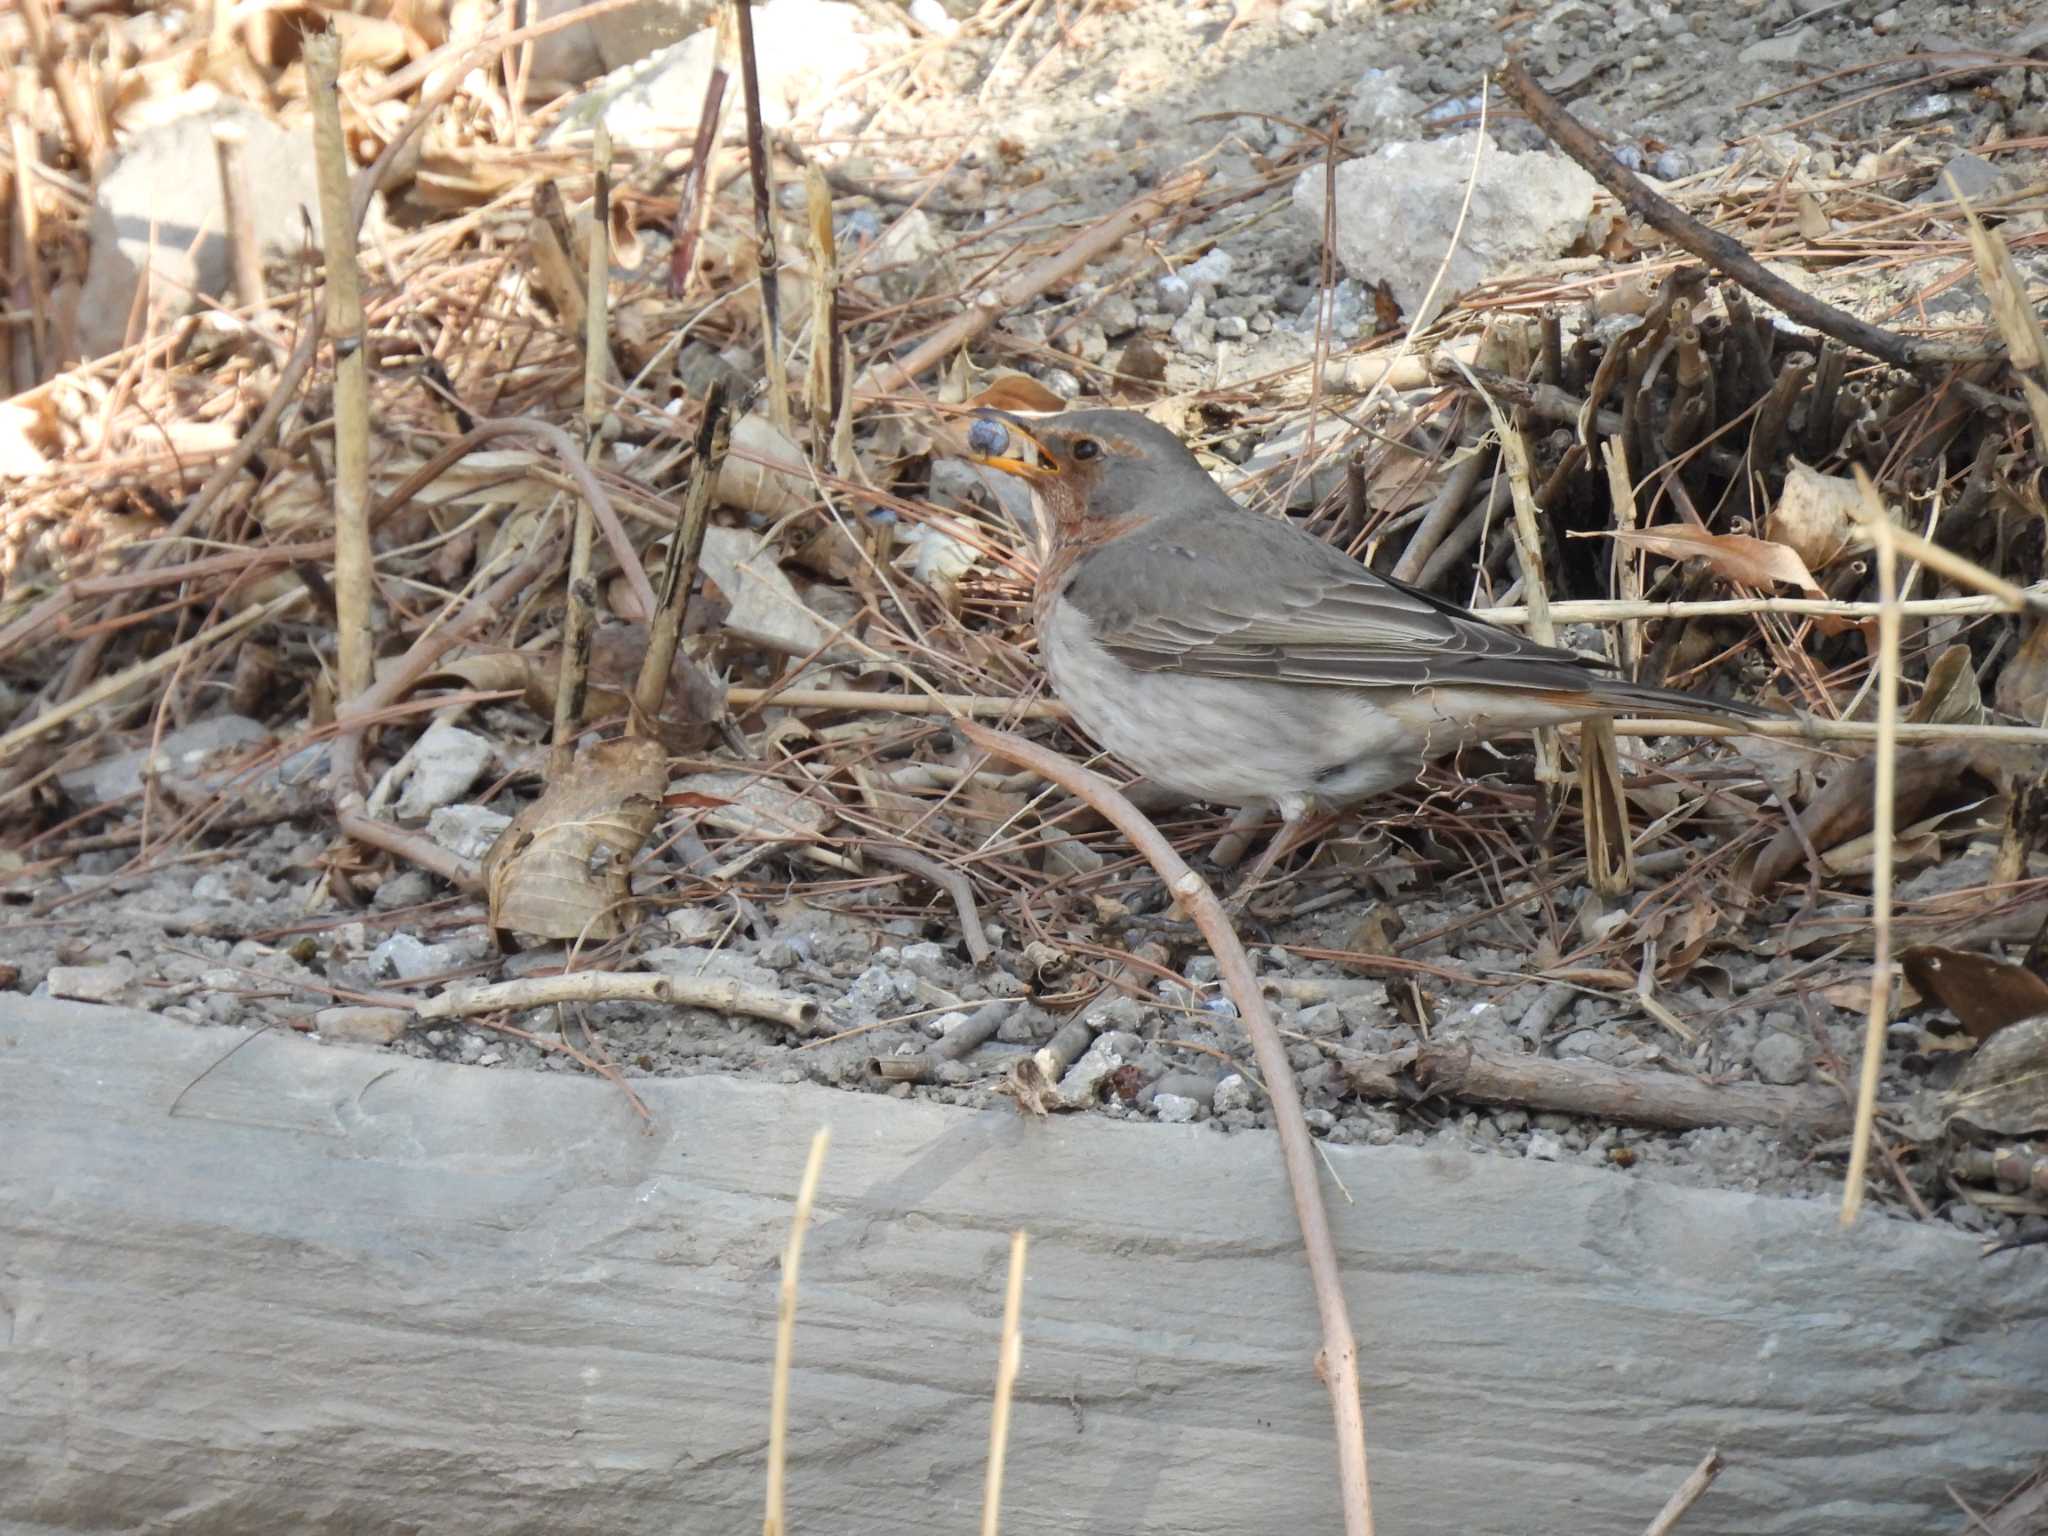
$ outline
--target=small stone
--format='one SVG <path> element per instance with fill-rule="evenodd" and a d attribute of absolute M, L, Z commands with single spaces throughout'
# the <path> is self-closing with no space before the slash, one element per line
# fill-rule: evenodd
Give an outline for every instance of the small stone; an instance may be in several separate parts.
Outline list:
<path fill-rule="evenodd" d="M 419 738 L 412 750 L 410 772 L 396 806 L 397 815 L 406 819 L 425 819 L 435 810 L 450 805 L 468 791 L 492 760 L 493 749 L 489 739 L 436 719 Z"/>
<path fill-rule="evenodd" d="M 1801 59 L 1817 36 L 1812 26 L 1802 26 L 1789 33 L 1773 37 L 1762 38 L 1742 49 L 1738 55 L 1738 62 L 1750 64 L 1789 64 Z"/>
<path fill-rule="evenodd" d="M 465 1035 L 460 1046 L 460 1054 L 463 1061 L 474 1063 L 484 1054 L 486 1048 L 483 1040 L 475 1035 Z"/>
<path fill-rule="evenodd" d="M 1907 106 L 1900 114 L 1898 121 L 1904 124 L 1915 125 L 1935 121 L 1950 114 L 1954 109 L 1954 98 L 1947 92 L 1936 92 L 1921 98 Z"/>
<path fill-rule="evenodd" d="M 1873 32 L 1880 36 L 1888 36 L 1899 27 L 1902 17 L 1901 10 L 1894 5 L 1881 11 L 1871 19 L 1870 25 Z"/>
<path fill-rule="evenodd" d="M 1303 1117 L 1312 1131 L 1323 1134 L 1329 1133 L 1336 1124 L 1336 1117 L 1330 1110 L 1319 1107 L 1309 1107 L 1304 1110 Z"/>
<path fill-rule="evenodd" d="M 929 980 L 942 982 L 950 979 L 954 968 L 953 962 L 945 947 L 935 942 L 924 941 L 903 946 L 900 956 L 901 962 L 917 975 Z"/>
<path fill-rule="evenodd" d="M 1752 1052 L 1752 1064 L 1758 1076 L 1767 1084 L 1792 1085 L 1805 1081 L 1809 1068 L 1809 1056 L 1806 1045 L 1797 1037 L 1781 1032 L 1767 1032 L 1759 1040 Z"/>
<path fill-rule="evenodd" d="M 1536 1131 L 1529 1136 L 1525 1152 L 1526 1157 L 1537 1160 L 1558 1161 L 1564 1158 L 1566 1149 L 1560 1137 L 1547 1131 Z"/>
<path fill-rule="evenodd" d="M 1222 1078 L 1216 1085 L 1212 1100 L 1213 1107 L 1220 1114 L 1236 1109 L 1249 1109 L 1253 1101 L 1252 1091 L 1241 1074 L 1233 1073 Z"/>
<path fill-rule="evenodd" d="M 372 909 L 388 912 L 419 905 L 433 898 L 433 883 L 431 877 L 419 870 L 407 870 L 392 876 L 380 885 L 372 898 Z"/>
<path fill-rule="evenodd" d="M 1234 269 L 1234 259 L 1225 251 L 1219 248 L 1210 251 L 1197 260 L 1182 267 L 1179 277 L 1198 288 L 1218 288 L 1228 283 Z"/>
<path fill-rule="evenodd" d="M 1326 1001 L 1300 1010 L 1296 1017 L 1295 1027 L 1300 1033 L 1320 1037 L 1333 1037 L 1341 1034 L 1346 1026 L 1337 1003 Z"/>
<path fill-rule="evenodd" d="M 1094 308 L 1093 314 L 1105 335 L 1111 339 L 1127 335 L 1139 327 L 1139 312 L 1133 300 L 1122 294 L 1111 294 L 1102 299 Z"/>
<path fill-rule="evenodd" d="M 374 974 L 404 980 L 412 980 L 453 970 L 465 963 L 462 953 L 451 946 L 427 944 L 411 934 L 397 933 L 376 946 L 369 958 Z"/>
<path fill-rule="evenodd" d="M 1153 1097 L 1167 1096 L 1191 1099 L 1203 1104 L 1212 1104 L 1218 1083 L 1215 1079 L 1199 1073 L 1182 1071 L 1163 1074 L 1153 1086 Z"/>
<path fill-rule="evenodd" d="M 1215 337 L 1220 340 L 1241 340 L 1248 334 L 1249 324 L 1246 319 L 1238 317 L 1221 317 L 1213 322 Z"/>
<path fill-rule="evenodd" d="M 316 1030 L 322 1038 L 330 1041 L 386 1045 L 402 1037 L 415 1019 L 411 1013 L 402 1009 L 372 1006 L 337 1006 L 316 1011 L 313 1022 Z"/>
<path fill-rule="evenodd" d="M 1158 279 L 1155 284 L 1155 292 L 1160 309 L 1170 315 L 1178 316 L 1188 310 L 1194 298 L 1193 287 L 1186 278 L 1176 274 L 1169 274 Z"/>
<path fill-rule="evenodd" d="M 49 997 L 106 1005 L 130 1002 L 137 979 L 137 972 L 133 963 L 124 957 L 100 965 L 52 967 L 47 974 L 45 984 Z"/>
<path fill-rule="evenodd" d="M 429 837 L 441 848 L 480 863 L 512 818 L 480 805 L 460 804 L 437 807 L 429 816 L 427 830 Z"/>
<path fill-rule="evenodd" d="M 1179 1124 L 1192 1122 L 1201 1106 L 1194 1099 L 1172 1094 L 1160 1094 L 1154 1096 L 1153 1105 L 1157 1118 L 1164 1123 Z"/>

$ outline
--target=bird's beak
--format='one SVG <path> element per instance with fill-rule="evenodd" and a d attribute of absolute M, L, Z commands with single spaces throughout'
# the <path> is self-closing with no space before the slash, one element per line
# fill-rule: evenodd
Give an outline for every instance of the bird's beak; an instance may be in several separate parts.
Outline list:
<path fill-rule="evenodd" d="M 1020 456 L 1020 449 L 1027 447 L 1043 461 L 1050 458 L 1043 444 L 1010 415 L 985 408 L 977 411 L 967 438 L 968 450 L 975 461 L 988 467 L 1023 479 L 1046 478 L 1056 473 L 1045 464 Z"/>

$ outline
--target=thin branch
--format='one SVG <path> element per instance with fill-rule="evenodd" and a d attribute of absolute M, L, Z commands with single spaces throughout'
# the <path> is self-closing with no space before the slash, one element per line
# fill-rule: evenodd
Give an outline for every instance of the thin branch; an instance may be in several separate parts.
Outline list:
<path fill-rule="evenodd" d="M 960 720 L 955 727 L 977 748 L 1032 770 L 1091 805 L 1115 825 L 1154 868 L 1209 942 L 1226 990 L 1246 1028 L 1268 1092 L 1315 1291 L 1324 1341 L 1318 1364 L 1331 1398 L 1336 1425 L 1340 1488 L 1346 1536 L 1371 1536 L 1370 1495 L 1356 1345 L 1344 1293 L 1342 1272 L 1317 1181 L 1317 1166 L 1295 1075 L 1247 957 L 1214 891 L 1183 861 L 1150 820 L 1105 779 L 1054 752 L 1022 738 Z"/>
<path fill-rule="evenodd" d="M 1600 140 L 1539 86 L 1521 58 L 1510 57 L 1501 71 L 1501 84 L 1534 124 L 1635 215 L 1685 249 L 1798 322 L 1896 367 L 1917 370 L 2002 357 L 2002 348 L 1916 341 L 1883 329 L 1805 293 L 1758 262 L 1739 242 L 1700 223 L 1650 188 L 1609 153 Z"/>

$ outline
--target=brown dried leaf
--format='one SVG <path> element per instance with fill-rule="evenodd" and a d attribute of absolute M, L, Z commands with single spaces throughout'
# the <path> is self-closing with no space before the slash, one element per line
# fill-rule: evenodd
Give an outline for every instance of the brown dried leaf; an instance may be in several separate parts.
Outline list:
<path fill-rule="evenodd" d="M 1825 596 L 1799 554 L 1789 546 L 1745 535 L 1720 534 L 1686 525 L 1669 525 L 1647 530 L 1612 530 L 1608 535 L 1620 543 L 1674 559 L 1703 559 L 1724 579 L 1755 588 L 1768 589 L 1779 583 L 1795 586 L 1814 597 Z"/>
<path fill-rule="evenodd" d="M 1796 222 L 1801 235 L 1808 240 L 1821 240 L 1831 232 L 1831 221 L 1818 200 L 1809 192 L 1802 191 L 1798 196 Z"/>
<path fill-rule="evenodd" d="M 595 743 L 578 756 L 573 771 L 555 783 L 508 825 L 482 863 L 491 926 L 541 938 L 605 940 L 624 932 L 631 895 L 627 866 L 656 824 L 666 778 L 666 753 L 659 743 L 640 736 Z"/>
<path fill-rule="evenodd" d="M 1971 1036 L 1981 1041 L 2016 1021 L 2048 1012 L 2048 982 L 2022 966 L 1965 951 L 1924 944 L 1901 952 L 1900 961 L 1906 978 L 1922 996 L 1948 1009 Z"/>
<path fill-rule="evenodd" d="M 1875 758 L 1865 756 L 1846 766 L 1831 779 L 1800 814 L 1800 822 L 1817 851 L 1837 848 L 1871 829 L 1875 795 Z M 1911 824 L 1937 796 L 1961 786 L 1973 758 L 1966 748 L 1927 748 L 1900 752 L 1896 756 L 1895 820 Z M 1797 832 L 1787 825 L 1757 858 L 1750 875 L 1750 890 L 1761 893 L 1805 863 L 1804 847 Z"/>
<path fill-rule="evenodd" d="M 1982 724 L 1986 715 L 1976 678 L 1972 653 L 1967 646 L 1955 645 L 1945 650 L 1930 669 L 1924 691 L 1906 717 L 1907 723 Z"/>
<path fill-rule="evenodd" d="M 1995 1136 L 2030 1136 L 2048 1132 L 2048 1015 L 2037 1015 L 2012 1023 L 1987 1040 L 1973 1055 L 1942 1102 L 1946 1120 Z"/>
<path fill-rule="evenodd" d="M 1004 373 L 993 379 L 988 386 L 966 403 L 975 408 L 983 407 L 1023 414 L 1058 413 L 1068 409 L 1068 403 L 1035 379 L 1021 373 Z"/>
<path fill-rule="evenodd" d="M 2048 719 L 2048 621 L 2037 621 L 2023 640 L 2017 652 L 2000 672 L 1994 691 L 1994 698 L 1999 711 L 2038 724 Z"/>

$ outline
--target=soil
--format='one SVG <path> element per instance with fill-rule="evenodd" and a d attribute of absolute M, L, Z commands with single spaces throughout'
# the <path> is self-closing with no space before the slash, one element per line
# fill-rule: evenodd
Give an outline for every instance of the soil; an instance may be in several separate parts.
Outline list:
<path fill-rule="evenodd" d="M 1914 53 L 2000 47 L 2028 21 L 2028 6 L 1841 3 L 1544 5 L 1531 12 L 1458 0 L 1419 7 L 1294 0 L 1278 7 L 1140 2 L 1031 8 L 1021 31 L 952 41 L 923 99 L 865 101 L 863 139 L 838 161 L 847 177 L 883 184 L 958 149 L 945 204 L 985 201 L 987 215 L 941 214 L 946 232 L 1117 206 L 1199 158 L 1228 182 L 1259 183 L 1268 160 L 1351 102 L 1368 70 L 1412 93 L 1421 108 L 1402 131 L 1433 137 L 1473 126 L 1482 76 L 1515 43 L 1540 77 L 1569 84 L 1573 112 L 1666 181 L 1723 165 L 1732 154 L 1803 152 L 1833 165 L 1909 137 L 1934 158 L 2048 129 L 2040 72 L 1947 88 Z M 1500 1050 L 1783 1085 L 1849 1080 L 1862 1046 L 1858 1005 L 1840 991 L 1801 1004 L 1781 982 L 1809 967 L 1812 951 L 1770 941 L 1797 901 L 1714 914 L 1725 942 L 1647 1008 L 1620 1006 L 1613 987 L 1570 980 L 1541 935 L 1591 931 L 1606 915 L 1570 859 L 1543 861 L 1544 812 L 1522 751 L 1475 755 L 1429 788 L 1429 806 L 1486 821 L 1488 833 L 1449 847 L 1415 832 L 1423 792 L 1392 797 L 1335 831 L 1320 860 L 1290 884 L 1256 957 L 1265 975 L 1329 982 L 1325 1000 L 1277 999 L 1315 1128 L 1334 1142 L 1449 1146 L 1613 1168 L 1618 1176 L 1824 1197 L 1839 1191 L 1842 1148 L 1754 1130 L 1650 1131 L 1513 1108 L 1365 1103 L 1348 1090 L 1344 1063 L 1430 1035 Z M 967 962 L 951 905 L 916 879 L 822 885 L 819 869 L 773 854 L 754 871 L 754 899 L 658 912 L 620 947 L 616 964 L 720 977 L 818 1000 L 832 1028 L 819 1039 L 699 1010 L 603 1003 L 519 1021 L 612 1062 L 624 1077 L 726 1072 L 987 1107 L 1007 1061 L 1044 1043 L 1077 1010 L 1098 1024 L 1102 1115 L 1203 1121 L 1225 1135 L 1268 1123 L 1242 1041 L 1201 946 L 1158 919 L 1150 873 L 1127 868 L 1096 889 L 1098 923 L 1042 935 L 1024 913 L 984 912 L 996 957 L 985 969 Z M 360 881 L 368 906 L 345 911 L 330 893 L 331 831 L 254 795 L 248 825 L 136 869 L 133 843 L 79 850 L 9 914 L 3 956 L 23 992 L 43 986 L 57 965 L 100 968 L 85 985 L 187 1022 L 308 1028 L 328 1003 L 442 978 L 528 974 L 562 958 L 558 946 L 501 957 L 476 904 L 402 868 Z M 1306 358 L 1321 257 L 1318 239 L 1290 213 L 1290 176 L 1267 176 L 1265 188 L 1132 266 L 1004 321 L 1009 356 L 1065 395 L 1093 386 L 1087 365 L 1145 338 L 1165 353 L 1167 389 L 1227 385 Z M 585 1071 L 570 1055 L 478 1026 L 415 1030 L 382 1049 L 485 1069 Z M 966 1082 L 878 1086 L 871 1063 L 920 1051 L 993 1001 L 1009 1008 Z M 468 722 L 501 749 L 500 769 L 530 768 L 544 722 L 504 703 Z M 1178 327 L 1169 269 L 1212 249 L 1229 257 L 1197 327 Z M 1096 995 L 1101 952 L 1150 943 L 1173 980 L 1143 977 L 1144 998 Z M 1883 1091 L 1895 1103 L 1923 1100 L 1953 1072 L 1892 1051 Z M 1101 341 L 1075 314 L 1112 286 L 1134 301 L 1137 327 Z M 1999 1233 L 2015 1224 L 1946 1195 L 1924 1168 L 1913 1175 L 1943 1220 Z M 1901 894 L 1907 906 L 1982 874 L 1984 854 L 1964 850 Z M 1402 962 L 1371 977 L 1313 956 L 1378 942 Z M 1493 100 L 1488 125 L 1504 148 L 1530 149 L 1540 141 Z M 1712 830 L 1661 845 L 1702 863 L 1716 856 Z M 1800 120 L 1891 80 L 1905 85 L 1811 123 Z M 1099 837 L 1074 856 L 1096 864 L 1125 854 Z M 1219 445 L 1225 458 L 1255 452 L 1257 431 Z M 1822 85 L 1832 72 L 1887 60 L 1886 69 Z M 1862 905 L 1847 899 L 1814 915 L 1861 919 Z M 1896 1190 L 1878 1184 L 1877 1204 L 1903 1214 Z M 296 721 L 263 722 L 285 741 Z"/>

